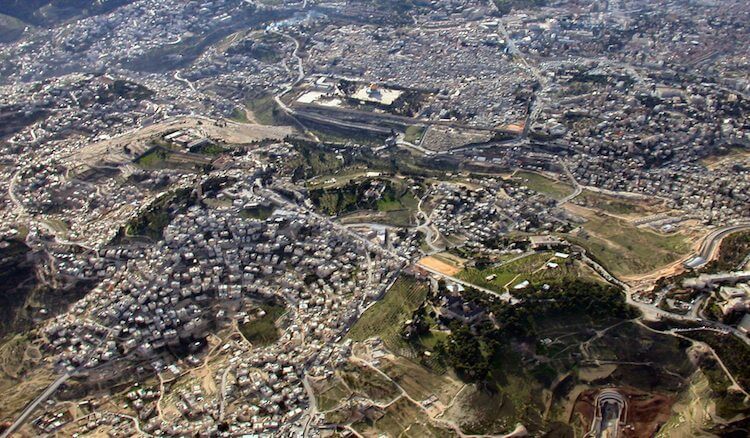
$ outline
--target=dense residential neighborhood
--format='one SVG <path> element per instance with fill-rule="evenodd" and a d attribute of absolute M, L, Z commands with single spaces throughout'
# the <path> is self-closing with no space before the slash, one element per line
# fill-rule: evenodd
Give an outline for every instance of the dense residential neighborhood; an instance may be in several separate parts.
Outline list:
<path fill-rule="evenodd" d="M 0 344 L 0 436 L 256 436 L 260 437 L 669 436 L 746 436 L 750 412 L 750 258 L 749 6 L 744 1 L 542 0 L 211 0 L 41 0 L 0 4 Z"/>

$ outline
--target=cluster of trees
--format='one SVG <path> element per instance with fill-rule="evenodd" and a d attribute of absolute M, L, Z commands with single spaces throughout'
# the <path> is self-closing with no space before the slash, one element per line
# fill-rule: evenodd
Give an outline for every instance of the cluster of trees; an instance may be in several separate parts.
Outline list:
<path fill-rule="evenodd" d="M 275 47 L 264 41 L 257 41 L 250 39 L 246 39 L 229 47 L 225 52 L 229 55 L 247 55 L 262 62 L 273 63 L 279 62 L 282 58 L 281 52 L 279 47 Z M 270 40 L 274 43 L 277 43 L 272 39 L 277 35 L 273 34 L 265 36 L 266 41 Z"/>
<path fill-rule="evenodd" d="M 740 265 L 750 253 L 750 231 L 746 231 L 733 234 L 727 237 L 722 241 L 719 252 L 718 258 L 708 263 L 702 271 L 707 272 L 713 272 L 730 271 L 738 269 Z"/>
<path fill-rule="evenodd" d="M 351 181 L 343 186 L 330 189 L 319 189 L 311 190 L 309 194 L 312 201 L 316 206 L 327 214 L 334 215 L 361 210 L 374 210 L 378 209 L 378 201 L 400 203 L 400 199 L 406 195 L 407 189 L 404 185 L 394 183 L 390 181 L 368 180 L 361 181 Z M 371 189 L 375 187 L 372 182 L 378 182 L 384 185 L 382 192 L 379 196 L 367 196 L 366 193 Z"/>
<path fill-rule="evenodd" d="M 691 331 L 683 334 L 688 337 L 707 344 L 713 348 L 736 379 L 741 386 L 745 388 L 750 387 L 750 347 L 741 340 L 732 334 L 724 335 L 711 331 L 705 330 L 700 331 Z"/>
<path fill-rule="evenodd" d="M 395 100 L 391 106 L 391 111 L 399 115 L 410 117 L 414 117 L 418 115 L 425 101 L 425 97 L 423 93 L 415 90 L 405 90 L 402 95 Z"/>
<path fill-rule="evenodd" d="M 194 205 L 197 199 L 192 195 L 192 188 L 180 188 L 163 196 L 158 199 L 143 213 L 139 216 L 131 220 L 125 227 L 121 228 L 116 238 L 117 242 L 130 236 L 137 237 L 148 237 L 155 241 L 161 239 L 163 230 L 175 215 L 185 210 L 192 205 Z"/>
<path fill-rule="evenodd" d="M 446 342 L 437 344 L 433 352 L 442 360 L 453 368 L 462 379 L 472 382 L 482 382 L 491 370 L 491 363 L 510 341 L 526 341 L 535 342 L 539 337 L 536 331 L 537 322 L 549 317 L 562 314 L 571 315 L 579 315 L 589 320 L 599 320 L 609 318 L 631 319 L 637 316 L 637 310 L 627 305 L 623 294 L 616 287 L 577 280 L 569 283 L 553 285 L 547 289 L 530 290 L 525 294 L 523 303 L 511 305 L 497 298 L 473 289 L 468 289 L 462 293 L 464 299 L 480 305 L 492 313 L 498 326 L 487 320 L 470 327 L 455 321 L 450 323 L 451 334 Z"/>
<path fill-rule="evenodd" d="M 459 376 L 465 380 L 473 382 L 483 381 L 487 376 L 490 370 L 489 354 L 483 353 L 483 343 L 488 344 L 487 340 L 475 335 L 468 326 L 460 324 L 455 324 L 453 328 L 452 333 L 446 345 L 438 344 L 436 349 L 438 354 L 445 358 L 447 363 L 452 367 Z"/>

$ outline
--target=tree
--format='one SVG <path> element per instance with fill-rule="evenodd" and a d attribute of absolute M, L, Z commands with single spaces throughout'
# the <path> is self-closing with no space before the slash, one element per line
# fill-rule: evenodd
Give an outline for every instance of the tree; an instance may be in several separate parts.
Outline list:
<path fill-rule="evenodd" d="M 461 378 L 473 382 L 483 381 L 489 372 L 489 364 L 487 358 L 482 354 L 480 341 L 478 337 L 472 334 L 468 327 L 464 325 L 457 325 L 449 338 L 446 350 L 447 356 L 447 361 Z"/>

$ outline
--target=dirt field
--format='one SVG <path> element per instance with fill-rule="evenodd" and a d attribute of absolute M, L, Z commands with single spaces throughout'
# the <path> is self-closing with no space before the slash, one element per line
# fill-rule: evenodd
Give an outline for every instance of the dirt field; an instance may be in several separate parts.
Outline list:
<path fill-rule="evenodd" d="M 583 225 L 568 236 L 571 241 L 584 247 L 612 273 L 627 282 L 635 281 L 678 264 L 694 253 L 697 243 L 697 233 L 689 229 L 683 232 L 682 228 L 677 232 L 669 234 L 660 233 L 644 228 L 637 227 L 623 219 L 580 206 L 568 204 L 566 210 L 586 220 Z"/>
<path fill-rule="evenodd" d="M 283 127 L 249 124 L 223 120 L 219 126 L 215 120 L 203 117 L 190 116 L 172 119 L 111 138 L 90 144 L 68 157 L 73 167 L 82 164 L 96 164 L 103 161 L 111 164 L 126 163 L 132 161 L 132 155 L 127 155 L 122 151 L 125 146 L 132 150 L 135 155 L 147 150 L 149 139 L 165 132 L 192 128 L 206 137 L 219 140 L 231 144 L 245 144 L 266 139 L 280 140 L 293 132 L 292 127 Z"/>
<path fill-rule="evenodd" d="M 420 260 L 418 263 L 426 267 L 433 269 L 446 275 L 453 276 L 457 274 L 461 271 L 461 267 L 457 266 L 453 264 L 449 263 L 443 259 L 435 256 L 429 256 L 431 257 L 426 257 Z"/>

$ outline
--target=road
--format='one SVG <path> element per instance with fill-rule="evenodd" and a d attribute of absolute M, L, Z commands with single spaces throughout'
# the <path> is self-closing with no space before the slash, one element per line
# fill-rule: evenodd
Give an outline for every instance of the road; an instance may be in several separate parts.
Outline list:
<path fill-rule="evenodd" d="M 410 149 L 415 150 L 425 155 L 432 155 L 436 154 L 436 152 L 410 142 L 405 141 L 405 134 L 400 133 L 397 138 L 396 145 L 404 147 Z"/>
<path fill-rule="evenodd" d="M 737 224 L 726 226 L 713 231 L 705 238 L 700 248 L 699 255 L 708 261 L 712 259 L 717 251 L 722 240 L 729 235 L 739 231 L 750 230 L 750 222 L 743 222 Z"/>
<path fill-rule="evenodd" d="M 713 330 L 710 328 L 680 329 L 673 329 L 665 331 L 656 330 L 639 321 L 638 322 L 639 325 L 650 331 L 661 334 L 667 334 L 684 339 L 692 343 L 696 343 L 701 345 L 708 349 L 713 355 L 724 372 L 732 383 L 734 388 L 743 393 L 746 397 L 750 397 L 750 394 L 740 385 L 731 372 L 730 372 L 714 349 L 707 344 L 695 340 L 681 334 L 683 332 L 706 330 Z"/>
<path fill-rule="evenodd" d="M 655 306 L 634 300 L 632 289 L 612 275 L 596 262 L 592 260 L 583 253 L 583 261 L 593 268 L 608 281 L 624 289 L 627 303 L 639 309 L 643 313 L 638 319 L 639 324 L 652 331 L 664 334 L 668 334 L 686 339 L 692 342 L 696 341 L 679 333 L 683 332 L 705 330 L 717 332 L 725 335 L 730 333 L 750 346 L 750 338 L 736 328 L 715 321 L 705 320 L 697 316 L 697 310 L 687 315 L 680 315 L 665 311 Z M 701 324 L 701 328 L 677 329 L 672 329 L 668 331 L 659 331 L 651 328 L 642 323 L 643 319 L 659 320 L 663 318 Z M 750 396 L 734 377 L 724 364 L 719 356 L 710 346 L 706 345 L 716 358 L 718 362 L 735 387 L 748 397 Z M 722 229 L 715 232 L 717 236 L 724 235 L 727 229 Z M 696 301 L 695 308 L 699 305 L 700 301 Z M 734 229 L 734 227 L 727 228 Z"/>
<path fill-rule="evenodd" d="M 574 185 L 575 189 L 573 193 L 569 195 L 562 199 L 558 202 L 558 206 L 561 206 L 575 198 L 581 194 L 583 190 L 583 188 L 577 181 L 567 165 L 561 161 L 560 164 L 568 178 Z"/>
<path fill-rule="evenodd" d="M 222 375 L 220 387 L 220 394 L 221 398 L 219 414 L 219 420 L 223 422 L 226 412 L 226 399 L 227 383 L 229 374 L 233 371 L 235 367 L 234 365 L 230 365 L 225 370 Z"/>
<path fill-rule="evenodd" d="M 175 80 L 186 83 L 193 92 L 197 91 L 192 82 L 179 76 L 179 72 L 176 71 L 173 76 Z"/>
<path fill-rule="evenodd" d="M 374 404 L 381 409 L 386 409 L 401 399 L 405 399 L 412 403 L 415 407 L 421 411 L 436 424 L 449 428 L 455 432 L 461 438 L 466 438 L 475 437 L 479 435 L 470 435 L 464 434 L 459 425 L 455 422 L 430 416 L 429 412 L 425 409 L 420 400 L 414 399 L 399 383 L 394 380 L 387 374 L 370 362 L 352 353 L 351 358 L 354 363 L 368 368 L 373 371 L 392 384 L 395 388 L 399 390 L 400 395 L 384 405 Z"/>
<path fill-rule="evenodd" d="M 443 273 L 420 263 L 416 263 L 418 267 L 427 271 L 435 275 L 439 276 L 452 282 L 460 284 L 466 287 L 472 288 L 478 290 L 487 294 L 495 296 L 505 301 L 513 304 L 517 301 L 508 293 L 500 294 L 492 290 L 478 286 L 473 284 L 449 275 Z"/>
<path fill-rule="evenodd" d="M 686 315 L 681 315 L 666 311 L 652 305 L 637 301 L 633 299 L 633 292 L 629 286 L 617 279 L 596 262 L 587 257 L 584 252 L 583 260 L 603 276 L 608 281 L 623 288 L 625 292 L 627 303 L 639 309 L 643 315 L 638 318 L 640 324 L 652 331 L 675 336 L 690 340 L 692 342 L 697 342 L 679 333 L 681 332 L 703 330 L 713 331 L 723 334 L 731 334 L 750 346 L 750 339 L 747 335 L 736 328 L 715 321 L 707 320 L 698 317 L 697 308 L 700 304 L 700 299 L 694 303 L 694 311 Z M 681 329 L 674 329 L 664 332 L 655 330 L 642 323 L 644 319 L 658 320 L 663 319 L 672 319 L 677 321 L 701 324 L 701 328 Z M 719 356 L 710 346 L 706 345 L 716 358 L 718 362 L 735 387 L 749 397 L 750 396 L 735 378 L 724 364 Z M 715 231 L 710 237 L 714 239 L 735 231 L 737 226 L 731 226 Z M 716 242 L 707 242 L 709 246 L 715 246 Z"/>
<path fill-rule="evenodd" d="M 432 253 L 437 253 L 443 251 L 443 249 L 435 246 L 435 242 L 439 236 L 439 232 L 432 227 L 431 220 L 429 216 L 422 208 L 423 203 L 428 195 L 426 195 L 421 198 L 420 199 L 417 207 L 418 211 L 418 218 L 424 218 L 425 222 L 415 228 L 423 232 L 424 231 L 426 244 L 430 247 Z"/>
<path fill-rule="evenodd" d="M 539 101 L 539 97 L 547 83 L 546 78 L 542 75 L 540 70 L 535 66 L 529 63 L 524 54 L 518 48 L 507 29 L 503 23 L 502 17 L 498 17 L 498 29 L 502 35 L 506 42 L 509 53 L 519 60 L 534 77 L 539 83 L 541 90 L 536 91 L 531 104 L 524 124 L 523 134 L 524 138 L 528 133 L 529 129 L 542 112 L 542 107 Z M 495 9 L 498 13 L 500 12 L 494 0 L 489 0 L 490 6 Z"/>
<path fill-rule="evenodd" d="M 8 186 L 8 194 L 11 201 L 15 207 L 18 212 L 19 216 L 25 216 L 26 212 L 25 208 L 18 198 L 16 197 L 15 192 L 15 186 L 17 185 L 21 170 L 18 170 L 12 177 Z"/>
<path fill-rule="evenodd" d="M 309 381 L 309 377 L 305 376 L 302 382 L 309 399 L 309 405 L 307 414 L 308 418 L 305 424 L 303 434 L 303 438 L 309 437 L 309 429 L 311 424 L 318 412 L 317 402 L 315 396 L 312 386 Z"/>
<path fill-rule="evenodd" d="M 673 319 L 678 321 L 698 323 L 709 329 L 715 329 L 727 333 L 731 333 L 750 346 L 750 338 L 736 328 L 714 321 L 706 320 L 697 316 L 697 311 L 684 315 L 677 314 L 663 310 L 654 305 L 636 301 L 633 297 L 634 292 L 629 285 L 621 281 L 615 277 L 599 264 L 587 256 L 584 251 L 582 260 L 596 271 L 609 282 L 620 287 L 625 291 L 627 303 L 639 309 L 642 313 L 644 318 L 653 320 L 666 319 Z M 697 301 L 694 306 L 698 305 L 700 301 Z"/>
<path fill-rule="evenodd" d="M 72 376 L 70 373 L 65 373 L 56 380 L 41 394 L 23 410 L 16 420 L 0 437 L 1 438 L 6 438 L 10 436 L 27 421 L 29 416 L 33 413 L 40 404 L 44 402 L 64 383 Z"/>
<path fill-rule="evenodd" d="M 14 422 L 0 437 L 1 438 L 6 438 L 10 436 L 28 420 L 28 418 L 39 405 L 51 397 L 60 386 L 80 371 L 85 369 L 86 365 L 98 348 L 106 342 L 112 335 L 112 330 L 108 328 L 108 332 L 107 336 L 103 337 L 98 344 L 85 359 L 80 366 L 71 372 L 66 372 L 60 376 L 51 384 L 21 412 Z"/>
<path fill-rule="evenodd" d="M 295 38 L 287 34 L 274 30 L 269 31 L 293 42 L 295 46 L 292 55 L 292 57 L 296 62 L 298 73 L 296 79 L 292 82 L 284 87 L 279 93 L 274 96 L 274 100 L 279 107 L 304 131 L 306 135 L 307 135 L 317 142 L 320 142 L 319 137 L 312 132 L 303 124 L 299 120 L 296 116 L 295 110 L 286 105 L 281 98 L 295 88 L 304 79 L 305 75 L 303 63 L 298 54 L 300 47 L 299 41 Z M 289 70 L 285 62 L 285 67 Z"/>

